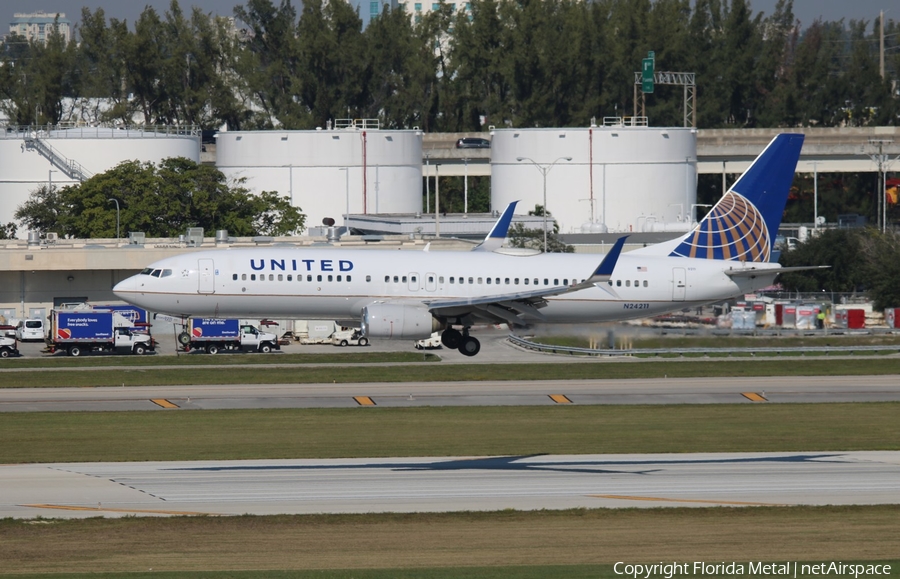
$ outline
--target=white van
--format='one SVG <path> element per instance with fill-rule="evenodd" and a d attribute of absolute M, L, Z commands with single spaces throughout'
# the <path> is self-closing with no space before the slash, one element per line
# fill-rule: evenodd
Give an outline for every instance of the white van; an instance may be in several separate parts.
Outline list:
<path fill-rule="evenodd" d="M 39 319 L 28 319 L 24 320 L 20 320 L 16 327 L 16 338 L 20 341 L 42 341 L 45 339 L 44 326 L 43 320 Z"/>

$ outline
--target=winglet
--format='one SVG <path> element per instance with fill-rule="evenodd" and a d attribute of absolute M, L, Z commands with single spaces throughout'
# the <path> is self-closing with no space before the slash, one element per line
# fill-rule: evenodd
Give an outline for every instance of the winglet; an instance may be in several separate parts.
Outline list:
<path fill-rule="evenodd" d="M 473 248 L 472 251 L 494 251 L 501 247 L 506 238 L 516 206 L 519 201 L 513 201 L 506 208 L 484 240 L 478 245 Z"/>
<path fill-rule="evenodd" d="M 587 288 L 595 284 L 608 281 L 613 272 L 623 247 L 628 236 L 623 236 L 618 239 L 591 276 L 583 282 L 572 286 L 572 289 L 582 289 Z"/>

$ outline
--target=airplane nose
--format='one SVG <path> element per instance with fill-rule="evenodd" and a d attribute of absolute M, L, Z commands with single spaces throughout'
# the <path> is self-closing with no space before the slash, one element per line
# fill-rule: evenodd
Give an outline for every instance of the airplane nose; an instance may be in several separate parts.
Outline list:
<path fill-rule="evenodd" d="M 123 300 L 127 300 L 126 296 L 134 291 L 136 287 L 136 283 L 135 276 L 132 276 L 116 284 L 112 290 L 115 296 Z"/>

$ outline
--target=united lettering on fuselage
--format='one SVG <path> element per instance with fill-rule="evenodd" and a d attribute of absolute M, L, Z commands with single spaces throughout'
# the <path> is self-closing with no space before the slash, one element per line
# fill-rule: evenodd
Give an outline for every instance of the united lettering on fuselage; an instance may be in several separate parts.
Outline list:
<path fill-rule="evenodd" d="M 785 134 L 776 137 L 696 228 L 677 239 L 621 254 L 626 238 L 619 238 L 605 255 L 575 254 L 515 254 L 499 249 L 516 205 L 511 203 L 483 243 L 472 252 L 409 251 L 301 248 L 236 248 L 200 252 L 164 259 L 116 285 L 114 291 L 121 299 L 144 308 L 174 316 L 358 320 L 366 337 L 421 340 L 440 330 L 443 344 L 469 356 L 477 354 L 481 346 L 468 329 L 481 322 L 519 327 L 545 323 L 589 323 L 651 316 L 726 299 L 769 286 L 784 268 L 770 261 L 772 240 L 779 226 L 803 140 L 803 135 Z M 164 275 L 166 271 L 182 271 L 182 276 Z"/>
<path fill-rule="evenodd" d="M 348 272 L 353 270 L 353 262 L 349 260 L 319 259 L 279 259 L 269 258 L 268 260 L 264 258 L 259 259 L 249 258 L 250 270 L 259 271 L 267 270 L 266 265 L 268 262 L 268 271 L 290 271 L 294 272 L 301 271 L 309 272 L 313 271 L 330 272 L 338 271 L 343 272 Z"/>

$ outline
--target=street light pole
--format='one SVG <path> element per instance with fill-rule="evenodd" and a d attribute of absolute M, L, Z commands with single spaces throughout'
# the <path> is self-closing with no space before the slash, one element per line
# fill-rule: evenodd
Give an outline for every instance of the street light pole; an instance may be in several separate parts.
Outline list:
<path fill-rule="evenodd" d="M 52 173 L 57 172 L 59 171 L 54 170 L 50 169 L 52 170 L 48 170 L 48 194 L 52 194 Z"/>
<path fill-rule="evenodd" d="M 117 244 L 120 238 L 120 209 L 118 199 L 111 198 L 107 200 L 110 201 L 115 202 L 116 206 L 116 224 Z"/>
<path fill-rule="evenodd" d="M 544 253 L 547 253 L 548 246 L 547 233 L 547 202 L 546 197 L 547 175 L 556 163 L 562 160 L 571 161 L 573 157 L 560 157 L 556 159 L 548 165 L 542 165 L 530 158 L 526 157 L 517 157 L 517 162 L 528 161 L 534 165 L 541 172 L 543 180 L 543 239 L 543 249 Z"/>

